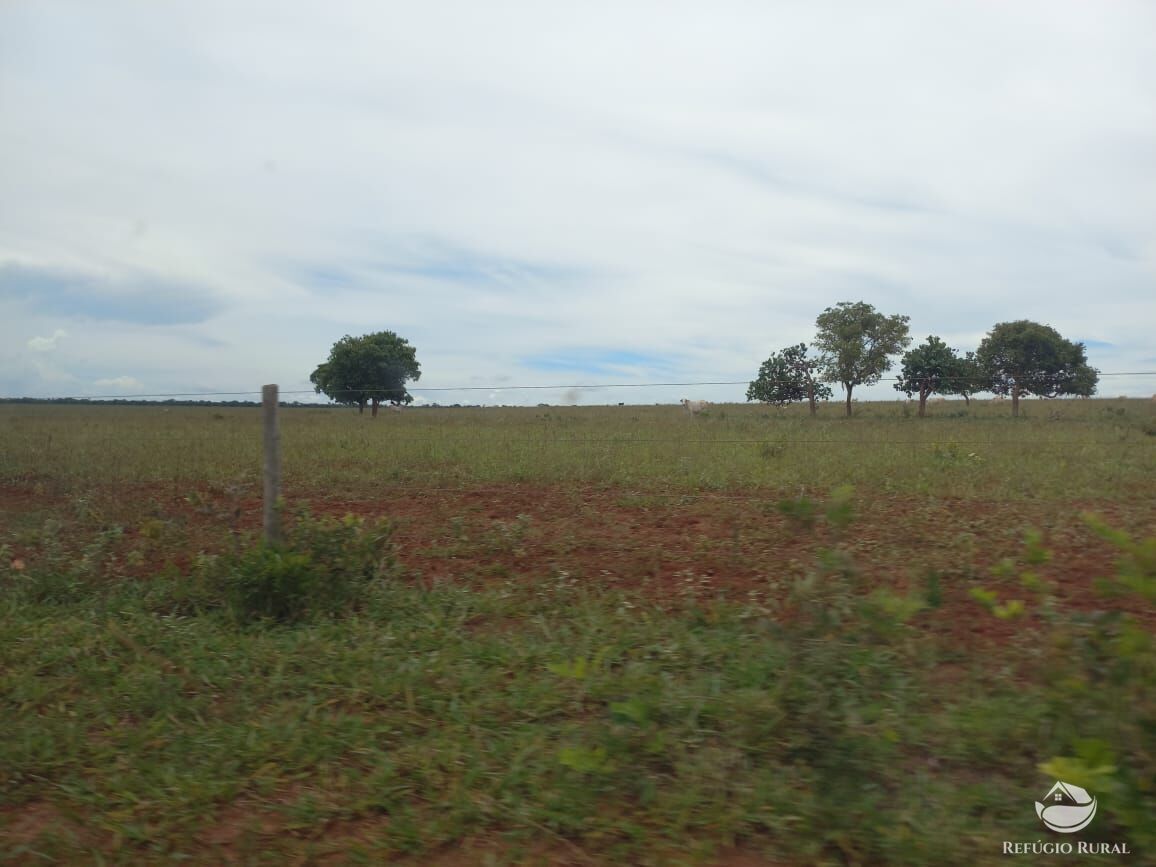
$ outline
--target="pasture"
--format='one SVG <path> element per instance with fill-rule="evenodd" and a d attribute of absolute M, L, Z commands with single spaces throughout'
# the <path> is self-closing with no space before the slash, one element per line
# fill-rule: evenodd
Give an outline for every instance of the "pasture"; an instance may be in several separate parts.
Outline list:
<path fill-rule="evenodd" d="M 372 419 L 341 408 L 282 408 L 280 424 L 289 537 L 316 551 L 373 530 L 381 567 L 351 603 L 332 614 L 310 608 L 291 623 L 238 622 L 213 594 L 214 581 L 251 567 L 260 519 L 260 409 L 0 405 L 0 855 L 18 863 L 137 863 L 680 864 L 1000 864 L 1005 843 L 1051 839 L 1032 807 L 1060 777 L 1099 796 L 1097 820 L 1080 839 L 1129 845 L 1132 861 L 1156 863 L 1156 650 L 1156 403 L 1139 400 L 1025 401 L 1017 421 L 1006 402 L 931 403 L 927 419 L 900 402 L 856 404 L 856 417 L 752 405 L 714 405 L 697 416 L 675 406 L 410 409 Z"/>

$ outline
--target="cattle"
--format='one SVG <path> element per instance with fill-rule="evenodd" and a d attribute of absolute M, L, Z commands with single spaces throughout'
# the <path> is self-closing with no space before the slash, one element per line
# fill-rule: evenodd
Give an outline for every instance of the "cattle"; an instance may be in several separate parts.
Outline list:
<path fill-rule="evenodd" d="M 946 398 L 942 397 L 937 397 L 932 399 L 933 404 L 934 403 L 944 403 L 946 402 Z"/>
<path fill-rule="evenodd" d="M 393 403 L 387 405 L 387 409 L 392 412 L 403 412 L 403 407 L 399 404 L 391 404 Z"/>
<path fill-rule="evenodd" d="M 686 411 L 693 415 L 696 415 L 704 411 L 711 405 L 710 402 L 701 400 L 689 400 L 684 398 L 680 402 Z"/>

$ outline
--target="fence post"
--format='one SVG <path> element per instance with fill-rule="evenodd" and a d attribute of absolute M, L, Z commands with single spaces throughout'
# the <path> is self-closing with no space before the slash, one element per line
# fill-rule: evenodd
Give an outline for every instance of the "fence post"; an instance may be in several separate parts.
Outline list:
<path fill-rule="evenodd" d="M 280 483 L 280 467 L 278 413 L 278 387 L 275 383 L 262 387 L 264 462 L 263 514 L 264 536 L 266 544 L 273 545 L 279 544 L 281 539 L 280 516 L 281 498 Z"/>

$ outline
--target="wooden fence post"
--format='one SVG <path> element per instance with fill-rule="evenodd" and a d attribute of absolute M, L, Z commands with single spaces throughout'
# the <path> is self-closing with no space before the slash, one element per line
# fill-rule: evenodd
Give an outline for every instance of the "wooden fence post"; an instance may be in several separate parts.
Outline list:
<path fill-rule="evenodd" d="M 270 545 L 278 545 L 281 539 L 280 514 L 281 505 L 279 437 L 278 416 L 278 385 L 273 384 L 262 386 L 264 461 L 263 509 L 265 542 Z"/>

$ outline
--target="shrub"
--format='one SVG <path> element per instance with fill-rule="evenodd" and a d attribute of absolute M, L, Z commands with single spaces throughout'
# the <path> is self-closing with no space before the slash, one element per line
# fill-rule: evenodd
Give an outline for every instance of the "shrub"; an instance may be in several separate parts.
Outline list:
<path fill-rule="evenodd" d="M 1115 823 L 1139 849 L 1156 846 L 1156 829 L 1151 820 L 1156 804 L 1151 772 L 1156 756 L 1156 643 L 1145 623 L 1156 600 L 1156 536 L 1136 541 L 1090 513 L 1084 520 L 1097 535 L 1113 544 L 1120 553 L 1115 575 L 1100 582 L 1101 593 L 1131 600 L 1131 609 L 1144 615 L 1112 611 L 1084 611 L 1068 614 L 1054 627 L 1046 668 L 1052 674 L 1046 696 L 1055 727 L 1054 743 L 1062 751 L 1041 765 L 1042 772 L 1111 796 Z"/>
<path fill-rule="evenodd" d="M 348 515 L 343 518 L 316 518 L 302 511 L 288 529 L 284 543 L 277 546 L 262 543 L 236 554 L 201 560 L 197 570 L 204 589 L 220 602 L 239 623 L 266 621 L 289 623 L 315 616 L 338 616 L 356 609 L 374 582 L 391 574 L 395 566 L 390 524 L 381 520 L 368 524 L 363 519 Z"/>

